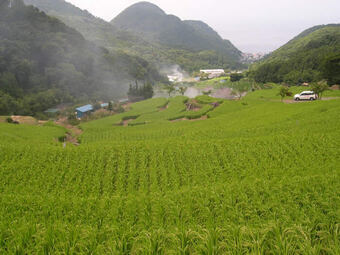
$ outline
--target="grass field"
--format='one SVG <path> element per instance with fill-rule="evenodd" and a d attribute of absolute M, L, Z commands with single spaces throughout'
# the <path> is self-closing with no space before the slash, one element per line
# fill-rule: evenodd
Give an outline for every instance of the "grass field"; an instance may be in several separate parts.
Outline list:
<path fill-rule="evenodd" d="M 224 77 L 222 77 L 211 79 L 205 81 L 201 81 L 196 83 L 196 87 L 203 88 L 209 87 L 214 88 L 219 88 L 225 85 L 229 80 L 230 82 L 230 77 L 228 76 Z"/>
<path fill-rule="evenodd" d="M 280 103 L 276 89 L 251 92 L 242 101 L 223 101 L 220 106 L 207 112 L 207 120 L 170 122 L 171 118 L 190 113 L 185 111 L 186 98 L 154 99 L 134 104 L 129 112 L 82 124 L 81 145 L 63 147 L 56 139 L 66 131 L 53 125 L 37 126 L 0 124 L 0 254 L 340 254 L 340 100 L 321 101 L 291 104 Z M 126 119 L 138 125 L 117 125 Z M 330 97 L 337 96 L 337 92 L 328 92 Z"/>

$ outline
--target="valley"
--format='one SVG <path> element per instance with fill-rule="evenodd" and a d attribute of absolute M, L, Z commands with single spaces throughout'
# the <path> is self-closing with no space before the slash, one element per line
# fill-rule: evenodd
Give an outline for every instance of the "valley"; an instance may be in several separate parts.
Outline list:
<path fill-rule="evenodd" d="M 0 254 L 106 254 L 137 255 L 204 254 L 208 255 L 241 254 L 340 254 L 340 40 L 340 24 L 318 25 L 307 29 L 270 54 L 243 53 L 229 40 L 224 38 L 204 21 L 182 19 L 149 2 L 134 3 L 108 22 L 64 0 L 1 0 L 0 5 Z M 226 8 L 225 19 L 238 11 L 227 8 L 222 0 L 216 8 Z M 265 19 L 257 14 L 255 9 L 250 17 L 264 23 Z M 198 0 L 189 12 L 203 8 Z M 246 21 L 245 9 L 237 15 Z M 107 0 L 104 8 L 114 5 Z M 98 0 L 96 7 L 103 8 Z M 227 21 L 223 26 L 229 30 Z"/>

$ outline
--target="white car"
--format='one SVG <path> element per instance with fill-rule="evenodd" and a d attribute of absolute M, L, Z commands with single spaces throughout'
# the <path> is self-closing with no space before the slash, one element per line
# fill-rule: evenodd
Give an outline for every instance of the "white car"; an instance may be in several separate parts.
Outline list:
<path fill-rule="evenodd" d="M 316 94 L 312 91 L 303 91 L 302 93 L 298 94 L 295 95 L 294 98 L 295 101 L 306 100 L 308 100 L 313 101 L 317 99 L 317 94 Z"/>

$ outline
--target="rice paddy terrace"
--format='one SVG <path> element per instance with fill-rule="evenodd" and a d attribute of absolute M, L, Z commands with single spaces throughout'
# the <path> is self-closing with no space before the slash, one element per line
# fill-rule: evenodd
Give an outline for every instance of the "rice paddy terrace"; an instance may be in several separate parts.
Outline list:
<path fill-rule="evenodd" d="M 287 104 L 279 102 L 276 89 L 253 92 L 241 101 L 223 101 L 202 96 L 191 103 L 184 96 L 168 99 L 158 98 L 134 104 L 125 113 L 82 124 L 81 145 L 76 147 L 70 144 L 64 148 L 58 140 L 67 130 L 51 124 L 40 126 L 16 125 L 0 123 L 0 254 L 340 254 L 340 100 Z"/>

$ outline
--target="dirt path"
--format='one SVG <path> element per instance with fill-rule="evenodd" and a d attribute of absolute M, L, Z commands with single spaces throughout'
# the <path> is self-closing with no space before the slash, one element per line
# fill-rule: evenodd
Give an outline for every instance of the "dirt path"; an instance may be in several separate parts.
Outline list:
<path fill-rule="evenodd" d="M 293 99 L 286 99 L 282 101 L 287 104 L 300 103 L 312 102 L 314 101 L 304 100 L 296 101 Z M 322 98 L 321 101 L 325 101 L 334 100 L 340 99 L 340 97 L 324 97 L 326 98 Z M 277 101 L 279 100 L 274 100 Z"/>
<path fill-rule="evenodd" d="M 169 103 L 168 103 L 163 107 L 159 108 L 159 111 L 163 111 L 167 109 L 168 109 L 169 105 Z"/>
<path fill-rule="evenodd" d="M 20 124 L 34 125 L 38 125 L 38 121 L 34 118 L 30 116 L 20 116 L 12 115 L 11 118 L 14 121 L 18 122 Z"/>
<path fill-rule="evenodd" d="M 120 123 L 122 123 L 122 126 L 127 127 L 129 125 L 129 121 L 130 122 L 134 119 L 127 119 L 129 120 L 124 120 Z"/>
<path fill-rule="evenodd" d="M 56 124 L 65 128 L 68 130 L 66 134 L 66 142 L 68 142 L 76 146 L 78 146 L 80 145 L 78 139 L 78 138 L 83 132 L 79 127 L 70 125 L 68 122 L 66 117 L 59 119 L 56 121 L 55 122 Z"/>

